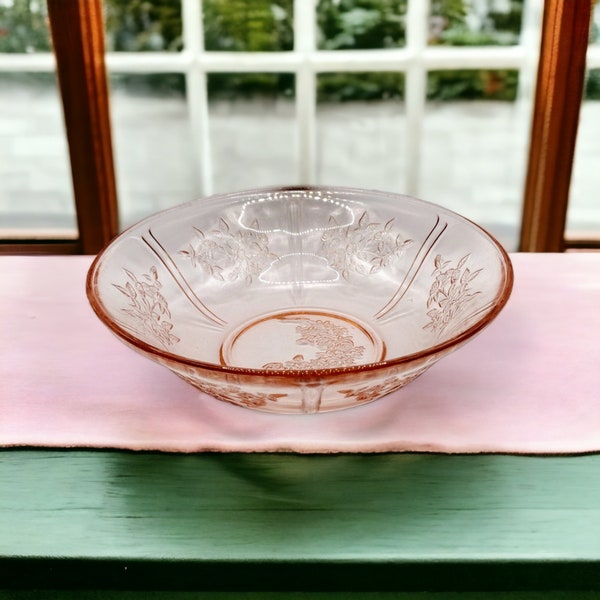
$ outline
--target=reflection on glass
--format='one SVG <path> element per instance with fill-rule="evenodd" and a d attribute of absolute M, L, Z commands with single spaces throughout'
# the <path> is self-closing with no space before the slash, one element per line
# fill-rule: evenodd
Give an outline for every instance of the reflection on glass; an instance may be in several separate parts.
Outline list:
<path fill-rule="evenodd" d="M 76 223 L 67 144 L 58 89 L 54 73 L 0 73 L 0 188 L 0 233 L 3 237 L 36 236 L 74 237 L 76 230 Z"/>
<path fill-rule="evenodd" d="M 130 74 L 112 75 L 110 79 L 111 99 L 111 114 L 113 125 L 113 142 L 121 220 L 121 226 L 125 227 L 150 214 L 195 198 L 196 192 L 196 176 L 194 170 L 192 139 L 185 94 L 184 75 L 171 73 L 162 74 Z"/>
<path fill-rule="evenodd" d="M 427 103 L 424 121 L 420 186 L 420 194 L 423 198 L 441 204 L 477 222 L 499 238 L 508 250 L 516 249 L 520 222 L 528 136 L 529 129 L 527 115 L 518 102 L 504 100 L 514 98 L 514 93 L 497 93 L 486 95 L 472 82 L 478 80 L 480 74 L 474 70 L 464 82 L 457 80 L 456 85 L 473 90 L 473 100 L 468 100 L 469 95 L 441 96 L 444 102 L 432 101 Z M 430 74 L 429 88 L 435 87 L 432 80 L 435 74 Z"/>
<path fill-rule="evenodd" d="M 567 235 L 571 237 L 596 238 L 600 237 L 600 205 L 598 198 L 600 187 L 600 170 L 598 166 L 600 162 L 600 69 L 590 69 L 587 74 L 584 99 L 581 108 L 572 175 L 567 218 Z"/>
<path fill-rule="evenodd" d="M 290 184 L 296 181 L 296 134 L 293 75 L 266 73 L 233 74 L 210 74 L 208 78 L 210 131 L 214 185 L 214 192 L 224 192 L 265 186 Z"/>
<path fill-rule="evenodd" d="M 380 189 L 400 192 L 404 191 L 405 115 L 403 103 L 404 76 L 397 73 L 326 73 L 318 76 L 317 137 L 318 151 L 318 183 L 330 185 L 340 185 Z"/>
<path fill-rule="evenodd" d="M 106 46 L 109 51 L 139 52 L 144 51 L 180 51 L 183 45 L 182 38 L 182 22 L 181 3 L 173 0 L 154 0 L 147 2 L 142 2 L 134 0 L 104 0 L 103 4 L 106 24 Z"/>
<path fill-rule="evenodd" d="M 524 0 L 431 0 L 429 31 L 429 44 L 441 45 L 472 46 L 511 45 L 519 43 L 522 21 Z"/>
<path fill-rule="evenodd" d="M 0 0 L 0 53 L 22 53 L 45 52 L 50 51 L 50 36 L 48 22 L 48 14 L 45 0 Z"/>
<path fill-rule="evenodd" d="M 215 51 L 232 51 L 255 52 L 292 50 L 293 44 L 293 0 L 203 0 L 203 10 L 205 49 Z"/>
<path fill-rule="evenodd" d="M 407 0 L 319 0 L 317 7 L 317 21 L 319 33 L 319 48 L 327 50 L 362 49 L 388 48 L 401 47 L 405 45 L 405 36 Z"/>

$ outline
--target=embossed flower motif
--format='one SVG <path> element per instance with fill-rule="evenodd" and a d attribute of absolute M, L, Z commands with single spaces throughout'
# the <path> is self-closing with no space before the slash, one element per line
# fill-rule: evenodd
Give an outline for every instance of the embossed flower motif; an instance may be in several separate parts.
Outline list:
<path fill-rule="evenodd" d="M 371 401 L 388 394 L 402 387 L 412 379 L 399 376 L 387 377 L 383 382 L 373 385 L 365 386 L 354 389 L 350 389 L 338 390 L 339 393 L 344 395 L 347 398 L 353 398 L 356 402 L 361 403 Z"/>
<path fill-rule="evenodd" d="M 171 316 L 166 299 L 160 292 L 162 285 L 159 280 L 156 267 L 152 266 L 147 274 L 143 274 L 141 281 L 129 270 L 123 269 L 129 279 L 124 286 L 112 284 L 117 289 L 129 299 L 129 308 L 123 308 L 122 311 L 132 317 L 143 332 L 159 340 L 165 347 L 181 341 L 178 337 L 172 333 L 173 325 L 169 320 Z"/>
<path fill-rule="evenodd" d="M 439 335 L 463 309 L 465 305 L 481 292 L 473 291 L 470 283 L 478 276 L 482 269 L 472 271 L 465 266 L 469 258 L 469 254 L 462 257 L 454 268 L 450 266 L 451 261 L 445 260 L 438 254 L 434 260 L 434 270 L 432 274 L 436 276 L 431 286 L 427 303 L 429 322 L 422 328 L 432 330 Z"/>
<path fill-rule="evenodd" d="M 250 392 L 234 385 L 226 385 L 210 384 L 198 381 L 190 377 L 183 377 L 202 391 L 220 400 L 242 405 L 251 408 L 257 408 L 265 406 L 268 402 L 276 402 L 281 398 L 288 395 L 283 393 Z"/>
<path fill-rule="evenodd" d="M 232 231 L 228 222 L 221 218 L 216 229 L 206 232 L 194 227 L 197 236 L 197 240 L 178 253 L 190 259 L 193 267 L 199 267 L 209 276 L 219 280 L 232 282 L 240 280 L 250 283 L 253 277 L 257 276 L 269 267 L 279 256 L 270 252 L 268 244 L 268 236 L 257 231 L 259 227 L 258 223 L 253 223 L 253 230 L 240 229 Z"/>
<path fill-rule="evenodd" d="M 321 240 L 321 253 L 328 259 L 330 266 L 338 270 L 343 277 L 347 279 L 352 272 L 364 275 L 370 275 L 389 265 L 414 242 L 410 239 L 403 239 L 400 233 L 393 228 L 393 218 L 384 224 L 369 221 L 369 214 L 365 211 L 354 226 L 342 227 L 336 227 L 335 219 L 330 219 L 331 228 L 323 233 Z"/>
<path fill-rule="evenodd" d="M 299 336 L 296 340 L 296 344 L 314 347 L 319 350 L 313 358 L 308 360 L 301 354 L 296 355 L 290 360 L 283 362 L 266 363 L 262 368 L 279 370 L 321 369 L 352 365 L 363 356 L 365 350 L 364 346 L 356 346 L 352 337 L 343 327 L 326 320 L 299 319 L 300 323 L 296 326 L 296 332 Z"/>

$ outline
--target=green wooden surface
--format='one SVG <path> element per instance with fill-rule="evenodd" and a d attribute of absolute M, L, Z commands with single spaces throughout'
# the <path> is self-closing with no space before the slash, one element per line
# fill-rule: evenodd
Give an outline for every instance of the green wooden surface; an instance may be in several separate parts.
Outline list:
<path fill-rule="evenodd" d="M 101 451 L 4 450 L 0 452 L 0 588 L 78 588 L 194 590 L 398 590 L 600 590 L 600 456 L 561 457 L 451 456 L 411 454 L 310 456 L 250 454 L 223 454 L 179 455 Z"/>
<path fill-rule="evenodd" d="M 143 598 L 147 600 L 490 600 L 600 600 L 600 592 L 589 591 L 579 592 L 552 591 L 536 592 L 432 592 L 293 592 L 289 593 L 273 592 L 252 592 L 248 593 L 238 592 L 201 592 L 145 591 L 141 592 L 125 591 L 92 591 L 80 590 L 72 591 L 54 590 L 26 591 L 0 590 L 0 600 L 139 600 Z"/>

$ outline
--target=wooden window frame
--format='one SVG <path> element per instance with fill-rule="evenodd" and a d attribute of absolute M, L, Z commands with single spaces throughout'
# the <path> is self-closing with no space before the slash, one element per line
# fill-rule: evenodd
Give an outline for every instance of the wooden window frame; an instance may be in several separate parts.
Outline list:
<path fill-rule="evenodd" d="M 519 250 L 533 252 L 561 252 L 570 247 L 600 247 L 600 240 L 566 240 L 565 233 L 568 203 L 580 110 L 583 94 L 592 4 L 592 0 L 546 0 L 544 10 L 541 45 L 530 142 L 530 148 L 524 198 Z"/>
<path fill-rule="evenodd" d="M 73 240 L 55 239 L 8 240 L 0 242 L 0 252 L 11 253 L 95 254 L 118 233 L 118 208 L 111 135 L 108 88 L 106 70 L 102 0 L 47 0 L 49 16 L 68 141 L 79 237 Z M 566 249 L 600 247 L 600 240 L 565 239 L 565 228 L 572 168 L 585 73 L 592 0 L 545 0 L 542 34 L 524 198 L 519 251 L 562 251 Z M 314 110 L 314 99 L 301 97 L 298 101 L 299 119 Z M 300 138 L 300 145 L 313 146 L 314 128 L 305 128 L 307 134 Z M 312 165 L 300 164 L 301 173 L 311 180 Z M 412 0 L 412 22 L 417 20 L 417 0 Z M 297 15 L 296 27 L 305 30 L 310 27 Z M 199 15 L 188 15 L 194 23 Z M 297 47 L 298 52 L 308 49 Z M 314 159 L 314 151 L 308 157 Z"/>
<path fill-rule="evenodd" d="M 53 239 L 6 240 L 0 245 L 0 251 L 4 253 L 37 254 L 95 254 L 118 233 L 118 208 L 111 135 L 108 89 L 105 62 L 104 25 L 101 0 L 47 0 L 47 4 L 68 142 L 79 237 L 73 240 Z"/>

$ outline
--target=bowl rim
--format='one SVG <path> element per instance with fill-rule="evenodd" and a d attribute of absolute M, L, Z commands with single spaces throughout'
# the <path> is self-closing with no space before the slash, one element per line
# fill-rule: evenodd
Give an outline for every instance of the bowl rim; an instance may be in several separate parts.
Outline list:
<path fill-rule="evenodd" d="M 507 303 L 514 285 L 514 270 L 508 253 L 494 236 L 472 220 L 438 204 L 405 194 L 379 190 L 327 185 L 288 185 L 263 187 L 233 192 L 212 194 L 156 212 L 131 225 L 118 234 L 97 253 L 88 270 L 86 278 L 86 294 L 92 309 L 101 322 L 121 340 L 153 358 L 166 363 L 201 369 L 212 372 L 270 378 L 296 379 L 300 377 L 323 377 L 368 372 L 407 364 L 436 356 L 454 347 L 458 347 L 479 333 L 495 319 Z M 242 367 L 206 362 L 177 354 L 147 343 L 132 334 L 113 320 L 96 290 L 102 261 L 106 254 L 133 230 L 166 214 L 182 210 L 200 202 L 217 202 L 222 199 L 242 198 L 246 195 L 273 193 L 295 191 L 337 192 L 355 194 L 373 194 L 379 197 L 406 199 L 435 208 L 473 227 L 483 235 L 498 252 L 503 270 L 503 277 L 490 310 L 464 331 L 442 342 L 410 354 L 365 364 L 315 369 L 283 370 Z"/>

